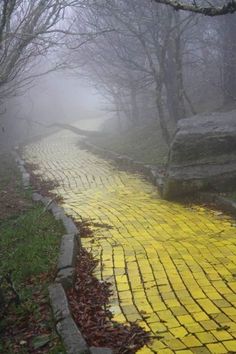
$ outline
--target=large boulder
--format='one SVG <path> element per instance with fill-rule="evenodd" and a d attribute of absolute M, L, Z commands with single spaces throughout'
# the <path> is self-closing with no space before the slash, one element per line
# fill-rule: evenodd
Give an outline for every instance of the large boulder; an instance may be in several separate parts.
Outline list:
<path fill-rule="evenodd" d="M 225 113 L 214 113 L 206 115 L 197 115 L 188 119 L 183 119 L 178 122 L 177 130 L 172 142 L 170 149 L 168 165 L 166 176 L 163 189 L 163 197 L 167 199 L 173 199 L 188 194 L 193 194 L 200 190 L 225 191 L 229 191 L 236 188 L 236 110 Z"/>

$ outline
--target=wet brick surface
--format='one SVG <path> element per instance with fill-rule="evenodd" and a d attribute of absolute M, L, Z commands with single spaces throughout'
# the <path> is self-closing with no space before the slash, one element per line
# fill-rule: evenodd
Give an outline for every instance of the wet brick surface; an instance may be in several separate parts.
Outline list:
<path fill-rule="evenodd" d="M 72 133 L 63 131 L 28 146 L 25 151 L 25 158 L 30 162 L 37 163 L 40 167 L 39 171 L 44 179 L 52 179 L 60 182 L 56 192 L 64 198 L 62 205 L 68 213 L 79 220 L 83 217 L 94 223 L 95 239 L 82 239 L 83 246 L 92 251 L 101 262 L 96 271 L 96 276 L 102 280 L 107 280 L 112 283 L 114 293 L 111 299 L 111 309 L 117 322 L 136 321 L 156 337 L 150 345 L 140 350 L 139 354 L 158 353 L 236 353 L 236 229 L 233 220 L 217 212 L 198 207 L 188 208 L 175 203 L 171 203 L 160 199 L 155 188 L 140 176 L 116 170 L 110 163 L 77 147 L 78 137 Z"/>

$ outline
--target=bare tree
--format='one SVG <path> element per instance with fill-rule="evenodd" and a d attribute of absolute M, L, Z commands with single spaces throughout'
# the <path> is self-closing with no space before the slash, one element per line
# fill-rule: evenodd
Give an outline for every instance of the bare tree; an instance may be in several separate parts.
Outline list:
<path fill-rule="evenodd" d="M 69 25 L 64 19 L 67 9 L 71 6 L 78 2 L 70 0 L 36 0 L 32 1 L 28 0 L 1 0 L 0 3 L 0 100 L 2 100 L 10 95 L 15 94 L 18 89 L 23 87 L 31 81 L 38 73 L 32 74 L 32 68 L 37 64 L 36 59 L 44 56 L 50 51 L 52 52 L 56 45 L 63 42 L 67 33 L 70 33 Z M 57 63 L 53 65 L 54 69 L 62 64 Z M 52 70 L 52 67 L 47 70 Z"/>
<path fill-rule="evenodd" d="M 79 65 L 81 58 L 85 57 L 84 62 L 84 68 L 90 76 L 96 82 L 101 92 L 101 87 L 106 88 L 106 96 L 109 91 L 118 113 L 126 115 L 132 124 L 136 125 L 151 113 L 144 109 L 148 94 L 152 98 L 151 111 L 156 105 L 155 114 L 159 121 L 165 141 L 170 142 L 169 124 L 173 129 L 177 120 L 185 116 L 185 109 L 186 99 L 190 100 L 184 88 L 181 36 L 190 25 L 193 17 L 192 15 L 180 16 L 174 11 L 163 6 L 158 7 L 153 4 L 146 6 L 142 0 L 132 0 L 116 2 L 111 0 L 102 2 L 94 1 L 86 2 L 84 14 L 85 18 L 81 18 L 81 11 L 77 21 L 78 25 L 85 24 L 84 30 L 88 31 L 94 28 L 99 31 L 105 26 L 113 28 L 112 32 L 100 37 L 73 56 Z M 155 99 L 153 94 L 155 91 Z"/>
<path fill-rule="evenodd" d="M 218 6 L 213 4 L 208 1 L 201 2 L 197 3 L 197 1 L 187 1 L 187 2 L 175 0 L 154 0 L 156 3 L 163 4 L 170 6 L 176 10 L 180 10 L 187 11 L 213 17 L 213 16 L 217 16 L 229 14 L 236 12 L 236 1 L 234 0 L 227 1 L 222 5 Z M 207 5 L 206 7 L 204 4 L 205 2 Z"/>

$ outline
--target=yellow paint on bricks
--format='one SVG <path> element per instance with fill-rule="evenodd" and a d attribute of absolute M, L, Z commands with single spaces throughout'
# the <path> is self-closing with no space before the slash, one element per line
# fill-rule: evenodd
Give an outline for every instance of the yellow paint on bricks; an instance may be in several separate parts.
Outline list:
<path fill-rule="evenodd" d="M 95 236 L 82 239 L 83 246 L 92 252 L 99 261 L 94 274 L 101 280 L 107 280 L 112 283 L 113 293 L 110 304 L 114 314 L 114 319 L 120 322 L 136 320 L 147 330 L 162 336 L 164 340 L 155 339 L 147 346 L 137 352 L 141 354 L 158 353 L 162 354 L 179 353 L 224 353 L 228 351 L 236 351 L 236 307 L 236 284 L 234 276 L 236 272 L 236 242 L 234 222 L 231 218 L 199 206 L 185 207 L 181 204 L 160 200 L 156 188 L 139 175 L 117 170 L 112 164 L 78 147 L 78 137 L 70 132 L 62 131 L 31 144 L 25 148 L 24 157 L 28 161 L 39 165 L 38 172 L 44 180 L 54 179 L 58 184 L 54 192 L 63 198 L 62 204 L 68 214 L 79 220 L 83 218 L 89 220 Z M 228 325 L 229 330 L 218 330 L 223 326 Z"/>

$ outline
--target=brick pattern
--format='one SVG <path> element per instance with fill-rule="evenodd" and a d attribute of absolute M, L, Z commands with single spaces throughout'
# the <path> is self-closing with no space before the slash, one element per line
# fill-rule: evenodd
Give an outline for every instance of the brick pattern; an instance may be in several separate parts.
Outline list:
<path fill-rule="evenodd" d="M 110 163 L 84 150 L 80 150 L 77 145 L 78 137 L 72 133 L 62 131 L 28 146 L 25 150 L 25 160 L 39 164 L 39 172 L 44 179 L 53 179 L 59 181 L 59 186 L 55 191 L 65 199 L 62 205 L 68 214 L 80 219 L 89 219 L 93 224 L 95 237 L 82 240 L 83 246 L 91 250 L 100 261 L 95 273 L 99 279 L 111 282 L 114 292 L 111 298 L 111 309 L 117 322 L 136 321 L 153 335 L 152 343 L 139 351 L 140 354 L 157 353 L 236 353 L 236 232 L 234 221 L 221 213 L 200 207 L 185 207 L 179 204 L 165 201 L 159 198 L 156 188 L 139 176 L 115 169 Z"/>

